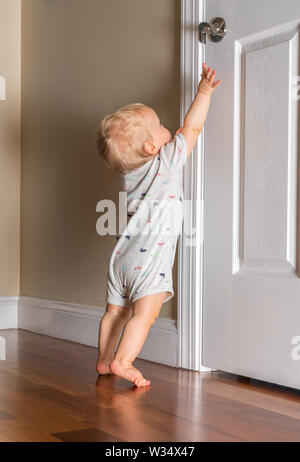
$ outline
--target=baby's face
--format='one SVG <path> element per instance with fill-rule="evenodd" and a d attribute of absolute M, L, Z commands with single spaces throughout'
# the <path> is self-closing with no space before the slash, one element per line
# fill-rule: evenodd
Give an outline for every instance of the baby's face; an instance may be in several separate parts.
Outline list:
<path fill-rule="evenodd" d="M 171 141 L 172 141 L 172 136 L 169 130 L 161 123 L 159 118 L 154 110 L 150 108 L 145 108 L 145 116 L 148 121 L 149 130 L 153 138 L 153 144 L 155 147 L 155 151 L 158 152 L 160 151 L 161 147 Z"/>

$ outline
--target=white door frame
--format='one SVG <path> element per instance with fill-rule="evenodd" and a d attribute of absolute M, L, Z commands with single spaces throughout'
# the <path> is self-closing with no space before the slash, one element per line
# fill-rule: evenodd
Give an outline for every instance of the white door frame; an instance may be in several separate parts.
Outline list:
<path fill-rule="evenodd" d="M 184 200 L 190 200 L 190 205 L 185 209 L 182 233 L 179 237 L 178 245 L 178 367 L 199 371 L 208 371 L 212 370 L 201 365 L 202 353 L 202 302 L 203 280 L 203 212 L 204 156 L 203 129 L 192 154 L 189 158 L 184 171 Z M 204 61 L 205 47 L 200 44 L 197 29 L 200 22 L 204 21 L 204 0 L 181 0 L 181 87 L 180 104 L 181 108 L 180 121 L 182 126 L 185 116 L 197 92 L 202 63 Z M 186 241 L 193 227 L 195 227 L 195 245 L 187 245 Z"/>

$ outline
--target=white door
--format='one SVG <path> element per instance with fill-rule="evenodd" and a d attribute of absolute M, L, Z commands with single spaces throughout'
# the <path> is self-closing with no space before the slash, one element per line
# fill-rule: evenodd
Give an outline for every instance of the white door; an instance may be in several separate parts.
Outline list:
<path fill-rule="evenodd" d="M 203 365 L 208 367 L 300 389 L 300 280 L 299 263 L 300 251 L 299 152 L 300 140 L 298 75 L 300 75 L 299 48 L 300 0 L 205 0 L 205 21 L 209 22 L 216 17 L 224 18 L 227 25 L 226 37 L 217 44 L 207 39 L 205 47 L 205 63 L 216 70 L 216 78 L 222 80 L 214 95 L 204 131 L 204 220 Z"/>

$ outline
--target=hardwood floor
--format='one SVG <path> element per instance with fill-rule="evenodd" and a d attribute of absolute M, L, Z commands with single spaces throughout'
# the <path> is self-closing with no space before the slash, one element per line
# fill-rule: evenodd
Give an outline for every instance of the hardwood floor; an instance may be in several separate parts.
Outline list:
<path fill-rule="evenodd" d="M 151 382 L 151 387 L 146 389 L 133 387 L 127 382 L 112 375 L 99 377 L 94 369 L 98 351 L 94 348 L 21 330 L 7 330 L 0 333 L 6 340 L 7 350 L 6 361 L 0 361 L 0 441 L 54 441 L 101 441 L 105 442 L 118 441 L 279 441 L 300 441 L 300 392 L 236 376 L 222 372 L 202 373 L 173 368 L 137 358 L 135 364 Z"/>

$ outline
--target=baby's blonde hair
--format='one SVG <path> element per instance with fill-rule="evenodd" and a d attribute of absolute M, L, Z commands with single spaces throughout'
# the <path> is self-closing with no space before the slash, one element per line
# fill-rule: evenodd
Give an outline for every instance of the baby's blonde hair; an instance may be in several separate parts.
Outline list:
<path fill-rule="evenodd" d="M 99 154 L 103 159 L 106 166 L 120 173 L 130 172 L 146 163 L 153 156 L 145 152 L 143 148 L 146 141 L 154 142 L 145 119 L 144 110 L 149 107 L 141 103 L 134 103 L 123 107 L 113 113 L 106 116 L 99 124 L 97 130 L 97 149 Z"/>

